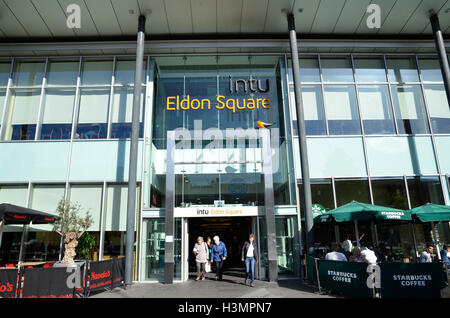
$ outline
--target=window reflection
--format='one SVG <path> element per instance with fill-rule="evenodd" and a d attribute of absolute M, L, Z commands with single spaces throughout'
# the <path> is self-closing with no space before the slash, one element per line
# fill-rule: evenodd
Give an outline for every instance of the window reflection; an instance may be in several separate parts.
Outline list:
<path fill-rule="evenodd" d="M 72 119 L 75 96 L 75 89 L 63 90 L 51 89 L 47 89 L 45 93 L 43 108 L 44 106 L 44 114 L 40 140 L 70 139 L 72 126 Z"/>
<path fill-rule="evenodd" d="M 81 83 L 83 85 L 99 85 L 104 84 L 102 85 L 110 84 L 112 78 L 113 60 L 88 59 L 83 62 L 82 66 Z"/>
<path fill-rule="evenodd" d="M 427 104 L 433 130 L 433 133 L 450 133 L 450 109 L 445 90 L 443 85 L 425 85 L 424 87 Z"/>
<path fill-rule="evenodd" d="M 336 194 L 337 206 L 341 206 L 354 200 L 359 202 L 366 203 L 371 203 L 370 196 L 369 188 L 369 184 L 367 179 L 335 179 L 335 186 Z"/>
<path fill-rule="evenodd" d="M 0 86 L 4 86 L 6 87 L 7 85 L 10 73 L 11 64 L 8 62 L 0 62 Z"/>
<path fill-rule="evenodd" d="M 392 93 L 395 109 L 397 120 L 398 129 L 400 134 L 422 134 L 429 133 L 429 131 L 425 109 L 424 101 L 420 85 L 392 85 Z"/>
<path fill-rule="evenodd" d="M 324 111 L 323 104 L 323 99 L 321 87 L 320 85 L 302 85 L 301 89 L 302 91 L 303 107 L 306 130 L 306 135 L 326 135 L 326 127 Z M 296 107 L 293 107 L 292 111 L 293 125 L 294 135 L 298 135 Z M 294 87 L 291 85 L 290 90 L 291 105 L 295 105 Z"/>
<path fill-rule="evenodd" d="M 361 134 L 360 119 L 359 120 L 358 107 L 356 97 L 356 93 L 354 85 L 325 85 L 324 90 L 325 105 L 327 116 L 329 131 L 330 134 L 337 135 L 354 135 Z"/>
<path fill-rule="evenodd" d="M 340 58 L 335 58 L 321 57 L 320 62 L 321 60 L 322 74 L 324 82 L 353 82 L 354 80 L 353 75 L 353 71 L 350 58 L 346 57 Z"/>
<path fill-rule="evenodd" d="M 375 178 L 371 180 L 372 186 L 374 204 L 384 206 L 401 209 L 408 209 L 407 199 L 405 186 L 403 178 L 399 178 L 379 179 Z"/>
<path fill-rule="evenodd" d="M 109 104 L 109 89 L 92 89 L 84 88 L 80 90 L 80 101 L 78 118 L 76 139 L 102 139 L 106 138 L 107 134 L 108 110 Z"/>
<path fill-rule="evenodd" d="M 134 88 L 130 87 L 125 87 L 121 88 L 117 87 L 114 91 L 112 107 L 111 125 L 111 129 L 110 138 L 131 138 L 132 113 L 133 107 Z M 139 138 L 143 138 L 143 120 L 145 105 L 145 94 L 143 91 L 141 94 L 141 108 L 139 121 L 140 123 Z"/>
<path fill-rule="evenodd" d="M 442 189 L 439 177 L 407 177 L 407 181 L 411 206 L 413 208 L 427 203 L 444 204 L 444 200 L 443 196 Z"/>
<path fill-rule="evenodd" d="M 419 82 L 418 71 L 416 65 L 415 58 L 413 57 L 403 58 L 405 57 L 390 57 L 386 59 L 386 62 L 390 81 L 395 82 L 403 83 L 414 82 Z"/>
<path fill-rule="evenodd" d="M 19 61 L 14 64 L 14 70 L 12 78 L 12 82 L 14 86 L 26 86 L 41 85 L 44 73 L 45 63 L 44 61 Z"/>
<path fill-rule="evenodd" d="M 369 58 L 355 57 L 354 62 L 356 77 L 357 81 L 362 82 L 385 82 L 387 81 L 385 68 L 383 58 Z"/>
<path fill-rule="evenodd" d="M 365 134 L 395 134 L 395 127 L 388 87 L 387 85 L 359 85 L 358 87 L 361 115 L 363 122 Z"/>
<path fill-rule="evenodd" d="M 423 57 L 418 59 L 419 66 L 422 79 L 425 82 L 443 82 L 442 73 L 440 66 L 439 60 L 435 58 L 434 58 Z"/>
<path fill-rule="evenodd" d="M 48 85 L 76 85 L 77 81 L 78 72 L 79 66 L 79 61 L 73 61 L 55 60 L 49 62 L 48 67 L 46 78 Z"/>
<path fill-rule="evenodd" d="M 143 219 L 143 234 L 142 249 L 143 253 L 142 268 L 142 280 L 164 281 L 164 266 L 165 244 L 165 221 L 162 217 L 161 219 Z"/>
<path fill-rule="evenodd" d="M 11 94 L 8 111 L 6 132 L 5 133 L 5 140 L 34 140 L 35 136 L 39 104 L 41 91 L 37 89 L 28 90 L 30 89 L 18 89 L 14 90 L 11 90 Z"/>

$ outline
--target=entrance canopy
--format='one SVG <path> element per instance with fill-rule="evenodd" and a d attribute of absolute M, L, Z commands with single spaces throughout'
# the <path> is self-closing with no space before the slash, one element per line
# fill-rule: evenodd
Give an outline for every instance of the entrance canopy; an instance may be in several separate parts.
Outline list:
<path fill-rule="evenodd" d="M 3 220 L 5 225 L 18 224 L 28 224 L 32 222 L 34 224 L 43 224 L 52 223 L 58 218 L 53 215 L 35 210 L 11 204 L 6 203 L 2 203 L 0 206 L 0 220 Z"/>
<path fill-rule="evenodd" d="M 446 221 L 450 221 L 450 206 L 442 205 L 427 203 L 427 204 L 417 207 L 411 210 L 413 216 L 422 222 L 433 222 Z"/>
<path fill-rule="evenodd" d="M 357 202 L 356 200 L 332 210 L 315 218 L 314 221 L 316 224 L 321 223 L 343 222 L 358 221 L 369 221 L 374 220 L 385 221 L 389 220 L 400 221 L 408 221 L 412 220 L 411 212 L 388 207 L 381 206 Z"/>

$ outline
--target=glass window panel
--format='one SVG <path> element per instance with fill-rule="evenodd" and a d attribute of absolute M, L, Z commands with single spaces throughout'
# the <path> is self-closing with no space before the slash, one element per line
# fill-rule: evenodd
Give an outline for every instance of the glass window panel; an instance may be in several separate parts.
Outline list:
<path fill-rule="evenodd" d="M 421 74 L 422 80 L 425 82 L 443 82 L 443 79 L 440 64 L 438 59 L 434 58 L 427 58 L 423 57 L 425 58 L 419 58 L 419 66 Z"/>
<path fill-rule="evenodd" d="M 324 87 L 325 97 L 325 102 L 329 131 L 330 134 L 340 135 L 361 134 L 360 123 L 357 104 L 355 87 L 352 85 L 327 85 Z"/>
<path fill-rule="evenodd" d="M 0 90 L 0 128 L 2 123 L 1 121 L 2 115 L 3 117 L 4 103 L 5 101 L 6 91 L 2 90 Z"/>
<path fill-rule="evenodd" d="M 399 133 L 404 134 L 418 134 L 429 133 L 429 131 L 425 109 L 424 101 L 420 85 L 392 85 L 392 93 L 398 126 Z"/>
<path fill-rule="evenodd" d="M 306 135 L 326 135 L 326 127 L 323 104 L 323 99 L 321 87 L 320 85 L 302 85 L 302 93 L 304 116 L 306 127 Z M 295 100 L 294 87 L 292 84 L 290 87 L 290 99 L 292 107 L 292 112 L 294 135 L 298 136 L 297 127 L 297 117 L 295 105 Z"/>
<path fill-rule="evenodd" d="M 335 183 L 336 197 L 338 207 L 354 200 L 359 202 L 366 203 L 371 203 L 370 196 L 368 180 L 366 179 L 335 179 Z"/>
<path fill-rule="evenodd" d="M 130 138 L 131 134 L 132 111 L 133 107 L 133 102 L 134 90 L 132 87 L 128 87 L 120 88 L 114 88 L 114 93 L 112 107 L 111 130 L 111 138 Z M 143 138 L 143 113 L 144 109 L 143 105 L 145 101 L 145 93 L 142 91 L 141 98 L 140 125 L 140 129 L 139 138 Z"/>
<path fill-rule="evenodd" d="M 439 178 L 440 177 L 407 177 L 408 188 L 411 205 L 412 208 L 423 205 L 427 203 L 441 204 L 445 204 L 444 201 L 441 184 Z"/>
<path fill-rule="evenodd" d="M 299 266 L 299 253 L 295 253 L 294 251 L 298 250 L 297 242 L 298 238 L 294 229 L 296 228 L 296 218 L 293 216 L 276 216 L 275 220 L 276 236 L 277 257 L 278 273 L 280 277 L 292 277 L 296 275 L 297 269 Z"/>
<path fill-rule="evenodd" d="M 55 215 L 59 214 L 56 211 L 59 201 L 64 198 L 65 188 L 64 183 L 59 185 L 34 185 L 32 189 L 31 203 L 30 206 L 33 209 Z M 33 228 L 41 230 L 51 231 L 54 226 L 49 224 L 47 225 L 38 225 L 33 226 Z"/>
<path fill-rule="evenodd" d="M 350 59 L 348 58 L 321 58 L 321 62 L 323 81 L 326 82 L 353 82 L 354 78 L 353 77 L 353 72 Z"/>
<path fill-rule="evenodd" d="M 107 188 L 106 208 L 105 223 L 105 231 L 126 231 L 127 200 L 128 192 L 127 185 L 119 184 L 110 184 Z"/>
<path fill-rule="evenodd" d="M 320 204 L 328 210 L 334 209 L 334 199 L 333 190 L 332 186 L 331 179 L 311 179 L 311 186 L 312 204 Z M 298 183 L 299 189 L 301 205 L 301 209 L 304 211 L 305 208 L 303 200 L 303 185 L 301 181 Z"/>
<path fill-rule="evenodd" d="M 7 125 L 5 136 L 5 140 L 30 140 L 34 139 L 40 98 L 41 91 L 38 88 L 33 90 L 11 90 L 10 104 L 6 119 Z"/>
<path fill-rule="evenodd" d="M 13 85 L 18 86 L 24 86 L 41 85 L 44 73 L 45 62 L 37 61 L 28 61 L 26 62 L 19 62 L 15 63 L 14 71 L 12 81 L 13 79 Z"/>
<path fill-rule="evenodd" d="M 372 188 L 374 203 L 378 205 L 401 209 L 408 209 L 407 199 L 405 186 L 403 178 L 397 178 L 381 179 L 373 178 L 371 182 L 372 182 Z"/>
<path fill-rule="evenodd" d="M 70 89 L 66 90 L 62 89 L 47 89 L 45 93 L 44 104 L 44 113 L 40 139 L 44 140 L 49 139 L 70 139 L 72 123 L 72 119 L 75 95 L 75 89 Z"/>
<path fill-rule="evenodd" d="M 99 85 L 110 84 L 112 79 L 113 64 L 113 60 L 87 60 L 83 62 L 82 70 L 81 85 Z"/>
<path fill-rule="evenodd" d="M 387 81 L 385 68 L 383 59 L 379 58 L 360 58 L 356 57 L 354 60 L 355 69 L 356 77 L 359 82 L 385 82 Z"/>
<path fill-rule="evenodd" d="M 119 60 L 116 62 L 115 73 L 115 84 L 129 85 L 134 83 L 135 70 L 136 66 L 135 60 Z M 142 81 L 143 85 L 146 82 L 147 64 L 145 59 L 143 63 L 142 76 Z"/>
<path fill-rule="evenodd" d="M 11 68 L 10 62 L 0 62 L 0 86 L 7 86 L 8 81 L 10 73 L 10 66 Z"/>
<path fill-rule="evenodd" d="M 395 134 L 395 126 L 393 118 L 392 110 L 388 87 L 387 85 L 359 85 L 358 88 L 360 105 L 361 115 L 363 121 L 365 134 Z"/>
<path fill-rule="evenodd" d="M 49 62 L 47 74 L 46 79 L 48 85 L 76 85 L 79 65 L 79 61 L 52 61 Z"/>
<path fill-rule="evenodd" d="M 398 57 L 391 57 L 386 60 L 389 77 L 391 82 L 397 82 L 401 83 L 410 82 L 418 82 L 419 80 L 418 73 L 415 60 L 413 57 L 409 58 Z"/>
<path fill-rule="evenodd" d="M 94 222 L 88 230 L 91 231 L 100 231 L 100 222 L 102 202 L 102 185 L 71 185 L 70 190 L 70 199 L 71 203 L 78 202 L 81 206 L 80 216 L 84 217 L 88 210 Z"/>
<path fill-rule="evenodd" d="M 426 85 L 424 86 L 427 104 L 432 126 L 434 133 L 450 133 L 450 109 L 444 86 L 442 85 Z"/>
<path fill-rule="evenodd" d="M 142 257 L 142 279 L 145 280 L 164 281 L 164 265 L 165 243 L 165 221 L 162 217 L 161 219 L 144 219 L 143 224 L 143 228 Z"/>
<path fill-rule="evenodd" d="M 300 66 L 300 78 L 301 82 L 320 82 L 320 73 L 319 66 L 317 58 L 300 58 L 299 62 Z"/>
<path fill-rule="evenodd" d="M 0 203 L 8 203 L 21 206 L 26 207 L 27 202 L 28 186 L 26 185 L 0 185 Z"/>
<path fill-rule="evenodd" d="M 80 90 L 80 102 L 77 129 L 77 134 L 76 138 L 85 139 L 95 139 L 106 138 L 107 134 L 108 109 L 109 103 L 109 97 L 110 89 L 87 89 L 85 88 Z"/>

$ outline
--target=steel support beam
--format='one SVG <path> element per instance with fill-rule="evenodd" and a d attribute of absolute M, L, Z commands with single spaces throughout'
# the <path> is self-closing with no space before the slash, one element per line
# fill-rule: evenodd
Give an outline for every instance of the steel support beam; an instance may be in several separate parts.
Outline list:
<path fill-rule="evenodd" d="M 442 75 L 447 96 L 447 100 L 450 106 L 450 77 L 449 62 L 444 43 L 442 32 L 440 26 L 439 20 L 437 14 L 433 14 L 430 18 L 431 23 L 436 46 L 436 50 L 438 54 L 441 68 Z"/>
<path fill-rule="evenodd" d="M 174 165 L 175 143 L 175 130 L 167 131 L 166 177 L 165 215 L 165 235 L 164 258 L 164 284 L 172 284 L 174 277 L 174 216 L 175 194 L 175 170 Z"/>
<path fill-rule="evenodd" d="M 269 273 L 268 278 L 270 282 L 276 282 L 278 279 L 277 251 L 276 246 L 276 228 L 275 221 L 274 200 L 273 177 L 272 156 L 270 130 L 265 128 L 259 130 L 262 141 L 263 170 L 264 176 L 264 181 L 265 195 L 264 199 L 265 203 L 265 213 L 268 257 Z"/>
<path fill-rule="evenodd" d="M 307 255 L 315 256 L 314 245 L 313 218 L 312 213 L 312 203 L 310 177 L 307 151 L 306 132 L 304 117 L 301 89 L 299 59 L 298 53 L 297 38 L 295 27 L 294 15 L 290 13 L 287 15 L 290 43 L 292 66 L 294 81 L 294 87 L 297 121 L 300 149 L 300 156 L 303 190 L 303 197 L 305 209 L 306 237 L 306 241 Z"/>
<path fill-rule="evenodd" d="M 126 258 L 125 263 L 125 288 L 131 287 L 133 276 L 133 266 L 134 254 L 135 232 L 136 206 L 137 171 L 139 124 L 141 99 L 142 81 L 142 74 L 145 36 L 145 17 L 141 15 L 138 21 L 138 27 L 136 51 L 136 69 L 134 81 L 134 90 L 132 116 L 131 139 L 129 165 L 128 193 L 127 210 L 126 237 L 126 245 L 125 254 Z"/>

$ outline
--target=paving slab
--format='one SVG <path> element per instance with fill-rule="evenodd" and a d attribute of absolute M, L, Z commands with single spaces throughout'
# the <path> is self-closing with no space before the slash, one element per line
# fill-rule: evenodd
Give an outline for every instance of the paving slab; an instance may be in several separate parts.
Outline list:
<path fill-rule="evenodd" d="M 190 279 L 185 282 L 175 283 L 171 285 L 160 283 L 134 283 L 130 288 L 126 290 L 120 287 L 112 290 L 103 292 L 89 296 L 93 298 L 329 298 L 329 295 L 322 295 L 299 280 L 281 280 L 277 283 L 262 281 L 255 281 L 254 287 L 246 286 L 243 279 L 231 276 L 224 276 L 222 281 L 217 281 L 213 278 L 209 278 L 203 281 L 197 281 Z"/>

